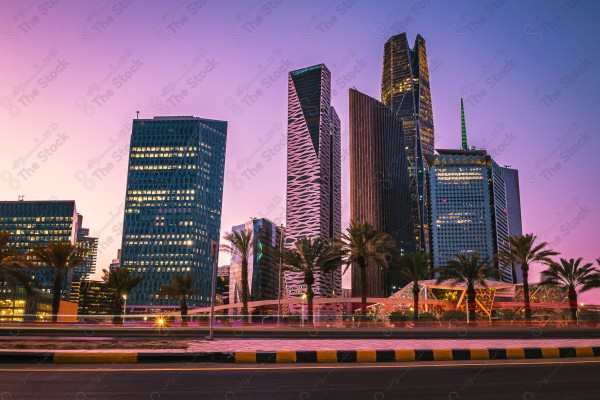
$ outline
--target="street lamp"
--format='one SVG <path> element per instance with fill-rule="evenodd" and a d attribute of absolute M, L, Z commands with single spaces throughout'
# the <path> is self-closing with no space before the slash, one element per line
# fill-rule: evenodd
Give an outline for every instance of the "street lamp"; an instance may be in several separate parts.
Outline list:
<path fill-rule="evenodd" d="M 304 302 L 307 297 L 306 293 L 304 293 L 301 298 L 302 298 L 302 312 L 301 316 L 302 326 L 304 326 L 304 321 L 305 307 Z"/>
<path fill-rule="evenodd" d="M 123 317 L 123 322 L 125 322 L 126 310 L 127 298 L 127 294 L 123 294 L 122 297 L 124 300 Z"/>
<path fill-rule="evenodd" d="M 280 226 L 280 236 L 279 257 L 279 261 L 278 284 L 278 298 L 277 321 L 277 325 L 278 327 L 280 323 L 281 307 L 281 303 L 282 269 L 282 256 L 283 236 L 284 228 L 282 223 Z"/>

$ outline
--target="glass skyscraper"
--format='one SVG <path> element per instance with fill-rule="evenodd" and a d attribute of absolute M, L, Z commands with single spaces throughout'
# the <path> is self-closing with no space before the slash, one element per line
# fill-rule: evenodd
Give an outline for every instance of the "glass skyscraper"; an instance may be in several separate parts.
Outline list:
<path fill-rule="evenodd" d="M 287 141 L 286 234 L 286 245 L 291 246 L 299 237 L 320 238 L 325 240 L 341 236 L 341 156 L 340 121 L 335 110 L 331 105 L 331 74 L 325 65 L 321 64 L 289 72 L 288 77 L 288 118 Z M 316 297 L 328 297 L 340 295 L 341 289 L 341 272 L 337 271 L 331 274 L 316 273 L 313 289 Z M 287 293 L 289 297 L 301 297 L 304 278 L 300 274 L 287 272 L 286 277 Z"/>
<path fill-rule="evenodd" d="M 81 253 L 86 259 L 85 264 L 73 271 L 73 281 L 77 281 L 88 278 L 95 273 L 98 249 L 98 237 L 90 237 L 90 229 L 82 227 L 83 219 L 82 215 L 78 214 L 78 218 L 77 241 L 77 245 Z"/>
<path fill-rule="evenodd" d="M 189 299 L 190 306 L 201 306 L 209 304 L 212 271 L 211 252 L 211 240 L 219 243 L 226 143 L 227 122 L 185 116 L 181 117 L 155 117 L 151 119 L 137 119 L 133 121 L 128 170 L 121 258 L 121 266 L 131 269 L 133 273 L 144 276 L 144 280 L 129 293 L 128 307 L 136 311 L 178 308 L 179 300 L 158 298 L 157 294 L 162 284 L 170 282 L 173 274 L 194 274 L 199 291 Z"/>
<path fill-rule="evenodd" d="M 249 301 L 271 300 L 277 299 L 279 278 L 278 273 L 279 269 L 279 259 L 273 256 L 271 250 L 279 250 L 282 237 L 281 228 L 266 218 L 252 219 L 245 224 L 234 226 L 231 232 L 238 233 L 245 231 L 251 231 L 254 239 L 253 251 L 248 262 L 248 279 Z M 229 298 L 233 304 L 241 301 L 241 255 L 235 248 L 231 258 L 229 281 Z"/>
<path fill-rule="evenodd" d="M 429 172 L 430 192 L 432 255 L 434 267 L 446 266 L 448 261 L 462 254 L 470 254 L 476 252 L 482 257 L 488 257 L 491 265 L 497 252 L 506 248 L 508 236 L 508 225 L 505 187 L 501 169 L 485 150 L 464 150 L 436 150 L 440 153 L 430 158 L 431 162 Z M 501 264 L 498 279 L 512 284 L 512 274 L 510 266 Z"/>
<path fill-rule="evenodd" d="M 1 201 L 0 206 L 0 231 L 6 230 L 11 233 L 11 244 L 18 252 L 25 253 L 35 246 L 45 246 L 52 242 L 67 242 L 75 244 L 77 239 L 78 216 L 76 208 L 75 201 Z M 55 274 L 51 268 L 41 265 L 32 274 L 40 289 L 47 293 L 51 292 Z M 63 299 L 69 300 L 72 272 L 65 276 L 63 283 Z"/>
<path fill-rule="evenodd" d="M 510 237 L 522 235 L 522 226 L 521 213 L 520 194 L 518 170 L 506 166 L 501 168 L 506 190 L 506 200 L 508 216 L 508 234 Z M 514 265 L 513 278 L 514 283 L 522 283 L 522 273 L 520 265 Z"/>
<path fill-rule="evenodd" d="M 411 202 L 404 135 L 402 129 L 403 122 L 384 104 L 354 89 L 349 89 L 350 120 L 350 214 L 352 220 L 371 222 L 375 228 L 392 236 L 399 251 L 403 253 L 416 250 L 411 211 Z M 367 268 L 367 296 L 386 297 L 401 288 L 401 283 L 378 268 Z M 360 296 L 360 271 L 352 269 L 352 291 L 354 296 Z"/>
<path fill-rule="evenodd" d="M 412 220 L 416 243 L 421 250 L 428 250 L 428 227 L 426 177 L 426 163 L 424 158 L 434 155 L 434 128 L 429 75 L 425 40 L 418 34 L 416 38 L 414 48 L 409 47 L 406 32 L 392 37 L 384 44 L 383 70 L 381 88 L 381 94 L 382 102 L 391 108 L 397 117 L 403 121 L 403 129 L 408 162 L 412 209 Z"/>

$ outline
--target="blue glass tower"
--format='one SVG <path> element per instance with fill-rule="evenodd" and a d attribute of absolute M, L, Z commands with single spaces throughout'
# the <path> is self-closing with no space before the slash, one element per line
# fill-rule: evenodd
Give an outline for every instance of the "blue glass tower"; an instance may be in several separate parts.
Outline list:
<path fill-rule="evenodd" d="M 137 311 L 154 311 L 180 307 L 177 299 L 162 299 L 157 296 L 161 284 L 170 282 L 173 274 L 194 274 L 198 293 L 189 299 L 190 306 L 201 306 L 209 303 L 211 278 L 212 273 L 210 243 L 219 241 L 220 229 L 227 127 L 227 122 L 187 116 L 183 117 L 156 117 L 152 119 L 137 119 L 133 121 L 126 193 L 121 260 L 121 265 L 144 277 L 143 281 L 128 294 L 128 308 Z"/>
<path fill-rule="evenodd" d="M 10 244 L 18 253 L 25 253 L 35 246 L 45 246 L 52 242 L 67 242 L 75 244 L 77 239 L 78 216 L 75 201 L 1 201 L 0 206 L 0 231 L 6 230 L 11 233 L 11 240 Z M 41 290 L 47 293 L 51 292 L 55 274 L 51 268 L 40 264 L 37 269 L 32 273 L 37 284 Z M 68 301 L 72 277 L 72 272 L 64 276 L 62 298 Z"/>

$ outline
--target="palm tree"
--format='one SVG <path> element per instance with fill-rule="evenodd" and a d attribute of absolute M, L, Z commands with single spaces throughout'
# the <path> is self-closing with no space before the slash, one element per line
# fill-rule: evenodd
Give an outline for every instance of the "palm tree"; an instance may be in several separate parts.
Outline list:
<path fill-rule="evenodd" d="M 68 242 L 56 242 L 52 241 L 46 246 L 36 246 L 31 249 L 30 253 L 34 257 L 42 264 L 50 268 L 54 271 L 54 277 L 52 299 L 52 322 L 57 322 L 61 299 L 63 282 L 67 276 L 69 271 L 78 268 L 86 263 L 86 258 L 81 255 L 81 251 L 79 247 Z"/>
<path fill-rule="evenodd" d="M 552 264 L 550 257 L 560 254 L 547 248 L 548 244 L 545 242 L 535 244 L 537 237 L 532 234 L 526 234 L 517 236 L 509 237 L 508 249 L 499 252 L 497 256 L 499 261 L 514 267 L 515 264 L 521 267 L 523 278 L 523 289 L 524 299 L 525 317 L 527 321 L 531 321 L 531 313 L 529 289 L 529 282 L 528 275 L 530 265 L 537 263 Z"/>
<path fill-rule="evenodd" d="M 591 262 L 580 266 L 582 259 L 581 257 L 576 260 L 572 259 L 567 260 L 561 258 L 559 263 L 555 262 L 551 263 L 546 270 L 542 271 L 542 280 L 541 284 L 567 289 L 571 316 L 571 320 L 577 324 L 577 294 L 578 288 L 580 293 L 596 288 L 600 288 L 600 271 L 593 266 Z"/>
<path fill-rule="evenodd" d="M 499 272 L 497 268 L 489 265 L 489 258 L 485 257 L 481 258 L 477 252 L 475 252 L 469 255 L 461 254 L 449 261 L 446 266 L 438 267 L 436 271 L 439 275 L 437 281 L 438 284 L 449 280 L 451 284 L 466 284 L 466 291 L 468 303 L 467 305 L 469 318 L 469 322 L 474 322 L 476 318 L 476 294 L 475 285 L 478 284 L 485 287 L 486 285 L 485 278 L 496 276 Z"/>
<path fill-rule="evenodd" d="M 226 233 L 224 237 L 229 243 L 221 246 L 221 250 L 225 251 L 231 254 L 236 252 L 240 255 L 241 261 L 241 288 L 242 310 L 242 315 L 247 316 L 250 321 L 248 309 L 248 299 L 249 295 L 248 280 L 248 261 L 253 252 L 254 242 L 252 231 L 248 230 L 238 232 Z"/>
<path fill-rule="evenodd" d="M 123 296 L 140 283 L 145 278 L 142 276 L 132 274 L 130 269 L 126 268 L 114 268 L 109 270 L 103 269 L 103 277 L 102 277 L 108 288 L 113 290 L 113 324 L 122 324 L 122 319 L 121 315 L 123 307 Z"/>
<path fill-rule="evenodd" d="M 308 320 L 310 324 L 314 324 L 313 311 L 313 302 L 314 296 L 313 285 L 315 281 L 315 274 L 317 271 L 330 272 L 341 266 L 343 262 L 342 257 L 343 253 L 339 245 L 332 242 L 329 243 L 319 238 L 313 239 L 302 237 L 296 240 L 292 249 L 282 249 L 280 252 L 284 270 L 302 274 L 304 283 L 307 287 L 306 293 L 308 313 Z"/>
<path fill-rule="evenodd" d="M 180 312 L 181 314 L 182 326 L 187 326 L 188 319 L 187 315 L 188 311 L 188 301 L 189 297 L 196 293 L 197 289 L 195 286 L 195 276 L 191 274 L 184 275 L 177 274 L 173 275 L 171 283 L 161 285 L 159 293 L 159 296 L 175 298 L 180 300 Z"/>
<path fill-rule="evenodd" d="M 17 286 L 22 286 L 28 295 L 32 292 L 32 281 L 28 270 L 36 268 L 33 264 L 27 260 L 25 256 L 20 254 L 9 244 L 11 235 L 8 231 L 0 231 L 0 285 L 9 287 L 12 293 L 15 293 Z"/>
<path fill-rule="evenodd" d="M 342 234 L 344 255 L 346 256 L 346 270 L 352 265 L 359 267 L 360 279 L 361 307 L 364 316 L 366 315 L 367 295 L 367 268 L 386 269 L 392 264 L 398 261 L 400 255 L 396 248 L 395 243 L 391 236 L 380 232 L 369 222 L 351 221 L 346 233 Z"/>
<path fill-rule="evenodd" d="M 418 322 L 419 304 L 419 296 L 420 290 L 419 281 L 428 277 L 430 271 L 428 258 L 426 253 L 420 252 L 415 252 L 413 253 L 408 253 L 400 258 L 399 264 L 400 274 L 410 280 L 413 284 L 412 288 L 413 296 L 413 318 L 414 322 Z M 396 271 L 395 267 L 392 272 Z"/>

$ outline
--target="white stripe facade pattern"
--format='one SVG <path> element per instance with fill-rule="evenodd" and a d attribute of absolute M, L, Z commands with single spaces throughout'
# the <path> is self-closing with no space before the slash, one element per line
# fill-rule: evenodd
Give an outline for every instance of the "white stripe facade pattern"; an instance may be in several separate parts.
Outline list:
<path fill-rule="evenodd" d="M 288 73 L 288 80 L 287 192 L 286 201 L 286 246 L 291 247 L 298 238 L 303 237 L 327 239 L 341 236 L 341 138 L 340 121 L 334 108 L 330 106 L 331 92 L 331 74 L 324 64 Z M 341 292 L 341 271 L 331 273 L 316 272 L 313 289 L 316 297 L 326 297 L 339 296 Z M 288 297 L 300 297 L 305 290 L 302 274 L 287 272 L 286 277 L 286 289 Z M 304 74 L 313 74 L 308 85 Z M 315 73 L 320 73 L 320 81 L 315 79 Z M 308 124 L 312 124 L 313 138 Z M 318 133 L 316 129 L 316 118 L 318 118 Z M 313 137 L 318 134 L 318 138 Z"/>

